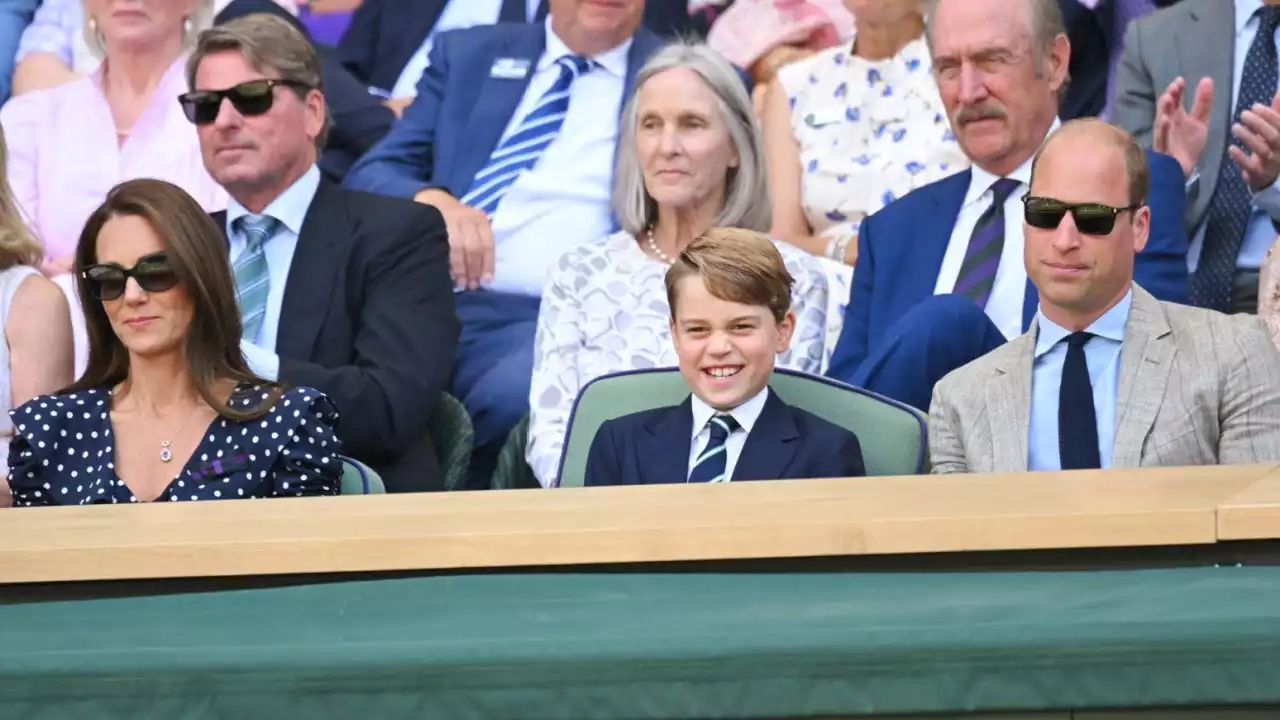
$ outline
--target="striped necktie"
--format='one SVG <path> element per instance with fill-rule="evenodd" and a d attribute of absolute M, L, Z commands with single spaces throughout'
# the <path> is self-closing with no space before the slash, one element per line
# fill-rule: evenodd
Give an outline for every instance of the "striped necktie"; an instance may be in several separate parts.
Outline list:
<path fill-rule="evenodd" d="M 741 426 L 731 415 L 719 414 L 712 417 L 709 422 L 710 438 L 707 445 L 696 460 L 688 478 L 688 483 L 721 483 L 729 480 L 726 470 L 727 466 L 727 438 Z"/>
<path fill-rule="evenodd" d="M 1202 249 L 1190 286 L 1192 303 L 1198 306 L 1221 311 L 1229 309 L 1237 260 L 1252 216 L 1253 197 L 1239 170 L 1226 151 L 1233 144 L 1249 153 L 1241 141 L 1232 136 L 1224 148 L 1215 191 L 1209 205 Z M 1278 81 L 1275 33 L 1280 24 L 1280 6 L 1266 6 L 1258 10 L 1259 22 L 1258 32 L 1246 54 L 1233 120 L 1238 123 L 1241 113 L 1255 104 L 1270 105 L 1277 90 Z"/>
<path fill-rule="evenodd" d="M 269 270 L 263 247 L 278 227 L 278 221 L 273 217 L 247 215 L 237 219 L 235 223 L 246 240 L 246 246 L 234 263 L 233 268 L 238 303 L 242 319 L 242 339 L 251 342 L 256 340 L 264 319 L 270 286 Z"/>
<path fill-rule="evenodd" d="M 980 216 L 972 233 L 953 293 L 972 299 L 980 308 L 985 308 L 993 289 L 1005 241 L 1005 223 L 1004 204 L 1020 183 L 1017 179 L 1002 178 L 995 181 L 991 187 L 993 197 L 991 206 Z"/>
<path fill-rule="evenodd" d="M 490 216 L 494 213 L 506 192 L 520 175 L 534 166 L 559 133 L 569 108 L 571 83 L 578 77 L 591 69 L 595 63 L 581 57 L 570 55 L 557 60 L 560 71 L 555 83 L 540 98 L 532 111 L 526 115 L 517 128 L 501 141 L 484 166 L 476 175 L 470 190 L 461 198 L 464 204 L 480 209 Z"/>

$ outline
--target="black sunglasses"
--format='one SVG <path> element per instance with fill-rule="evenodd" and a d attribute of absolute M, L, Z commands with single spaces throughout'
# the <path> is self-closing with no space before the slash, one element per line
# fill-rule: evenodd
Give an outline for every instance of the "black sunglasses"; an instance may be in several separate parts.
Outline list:
<path fill-rule="evenodd" d="M 114 263 L 93 265 L 86 268 L 81 272 L 81 277 L 85 280 L 91 294 L 100 301 L 116 300 L 124 294 L 128 278 L 132 277 L 143 290 L 155 293 L 164 292 L 174 287 L 179 281 L 178 277 L 165 253 L 156 253 L 140 258 L 134 268 L 126 269 Z"/>
<path fill-rule="evenodd" d="M 304 83 L 292 80 L 276 79 L 260 79 L 241 83 L 225 90 L 192 91 L 179 96 L 179 101 L 188 120 L 197 125 L 205 125 L 213 123 L 217 118 L 224 99 L 229 99 L 236 111 L 245 116 L 256 116 L 266 113 L 271 109 L 274 99 L 274 88 L 278 86 L 307 90 L 313 89 Z"/>
<path fill-rule="evenodd" d="M 1104 236 L 1110 234 L 1114 228 L 1118 215 L 1126 211 L 1131 212 L 1141 208 L 1143 204 L 1137 204 L 1126 207 L 1115 207 L 1098 203 L 1086 203 L 1072 204 L 1049 198 L 1028 195 L 1022 197 L 1025 221 L 1032 227 L 1049 230 L 1056 229 L 1067 212 L 1071 213 L 1077 230 L 1087 235 Z"/>

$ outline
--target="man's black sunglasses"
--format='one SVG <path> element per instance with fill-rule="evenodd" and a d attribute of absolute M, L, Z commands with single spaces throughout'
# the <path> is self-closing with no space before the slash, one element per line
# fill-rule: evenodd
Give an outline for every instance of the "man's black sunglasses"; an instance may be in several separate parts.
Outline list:
<path fill-rule="evenodd" d="M 197 125 L 205 125 L 213 123 L 217 118 L 224 99 L 229 99 L 236 111 L 245 116 L 256 116 L 266 113 L 271 109 L 274 99 L 274 88 L 278 86 L 294 88 L 300 90 L 311 90 L 310 86 L 298 81 L 279 79 L 262 79 L 244 82 L 224 90 L 192 91 L 179 96 L 179 101 L 188 120 Z"/>
<path fill-rule="evenodd" d="M 139 259 L 133 268 L 126 269 L 115 263 L 99 264 L 84 268 L 80 274 L 85 281 L 91 294 L 101 301 L 111 301 L 119 298 L 124 294 L 128 278 L 132 277 L 143 290 L 154 293 L 164 292 L 174 287 L 178 282 L 178 277 L 165 253 L 153 253 Z"/>
<path fill-rule="evenodd" d="M 1084 203 L 1072 204 L 1049 198 L 1027 195 L 1022 197 L 1025 221 L 1032 227 L 1049 230 L 1056 229 L 1067 212 L 1071 213 L 1077 230 L 1087 235 L 1104 236 L 1110 234 L 1114 228 L 1117 217 L 1120 213 L 1136 211 L 1144 205 L 1137 204 L 1126 207 L 1114 207 L 1099 203 Z"/>

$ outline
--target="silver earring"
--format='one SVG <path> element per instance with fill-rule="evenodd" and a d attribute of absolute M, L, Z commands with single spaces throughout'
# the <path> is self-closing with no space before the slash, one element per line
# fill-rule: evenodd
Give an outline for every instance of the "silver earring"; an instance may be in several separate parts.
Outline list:
<path fill-rule="evenodd" d="M 194 31 L 194 24 L 189 17 L 183 20 L 183 38 L 184 44 L 188 44 Z"/>
<path fill-rule="evenodd" d="M 88 21 L 90 32 L 97 44 L 102 51 L 105 51 L 105 38 L 101 31 L 96 18 L 91 17 Z"/>

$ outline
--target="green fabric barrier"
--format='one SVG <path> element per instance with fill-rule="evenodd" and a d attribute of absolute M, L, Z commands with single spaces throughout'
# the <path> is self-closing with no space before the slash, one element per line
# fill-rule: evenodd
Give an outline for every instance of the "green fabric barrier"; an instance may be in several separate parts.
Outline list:
<path fill-rule="evenodd" d="M 1049 573 L 860 574 L 856 573 L 504 574 L 410 578 L 256 590 L 0 606 L 0 718 L 60 718 L 751 718 L 974 711 L 1241 705 L 1280 702 L 1280 568 L 1211 568 Z"/>

